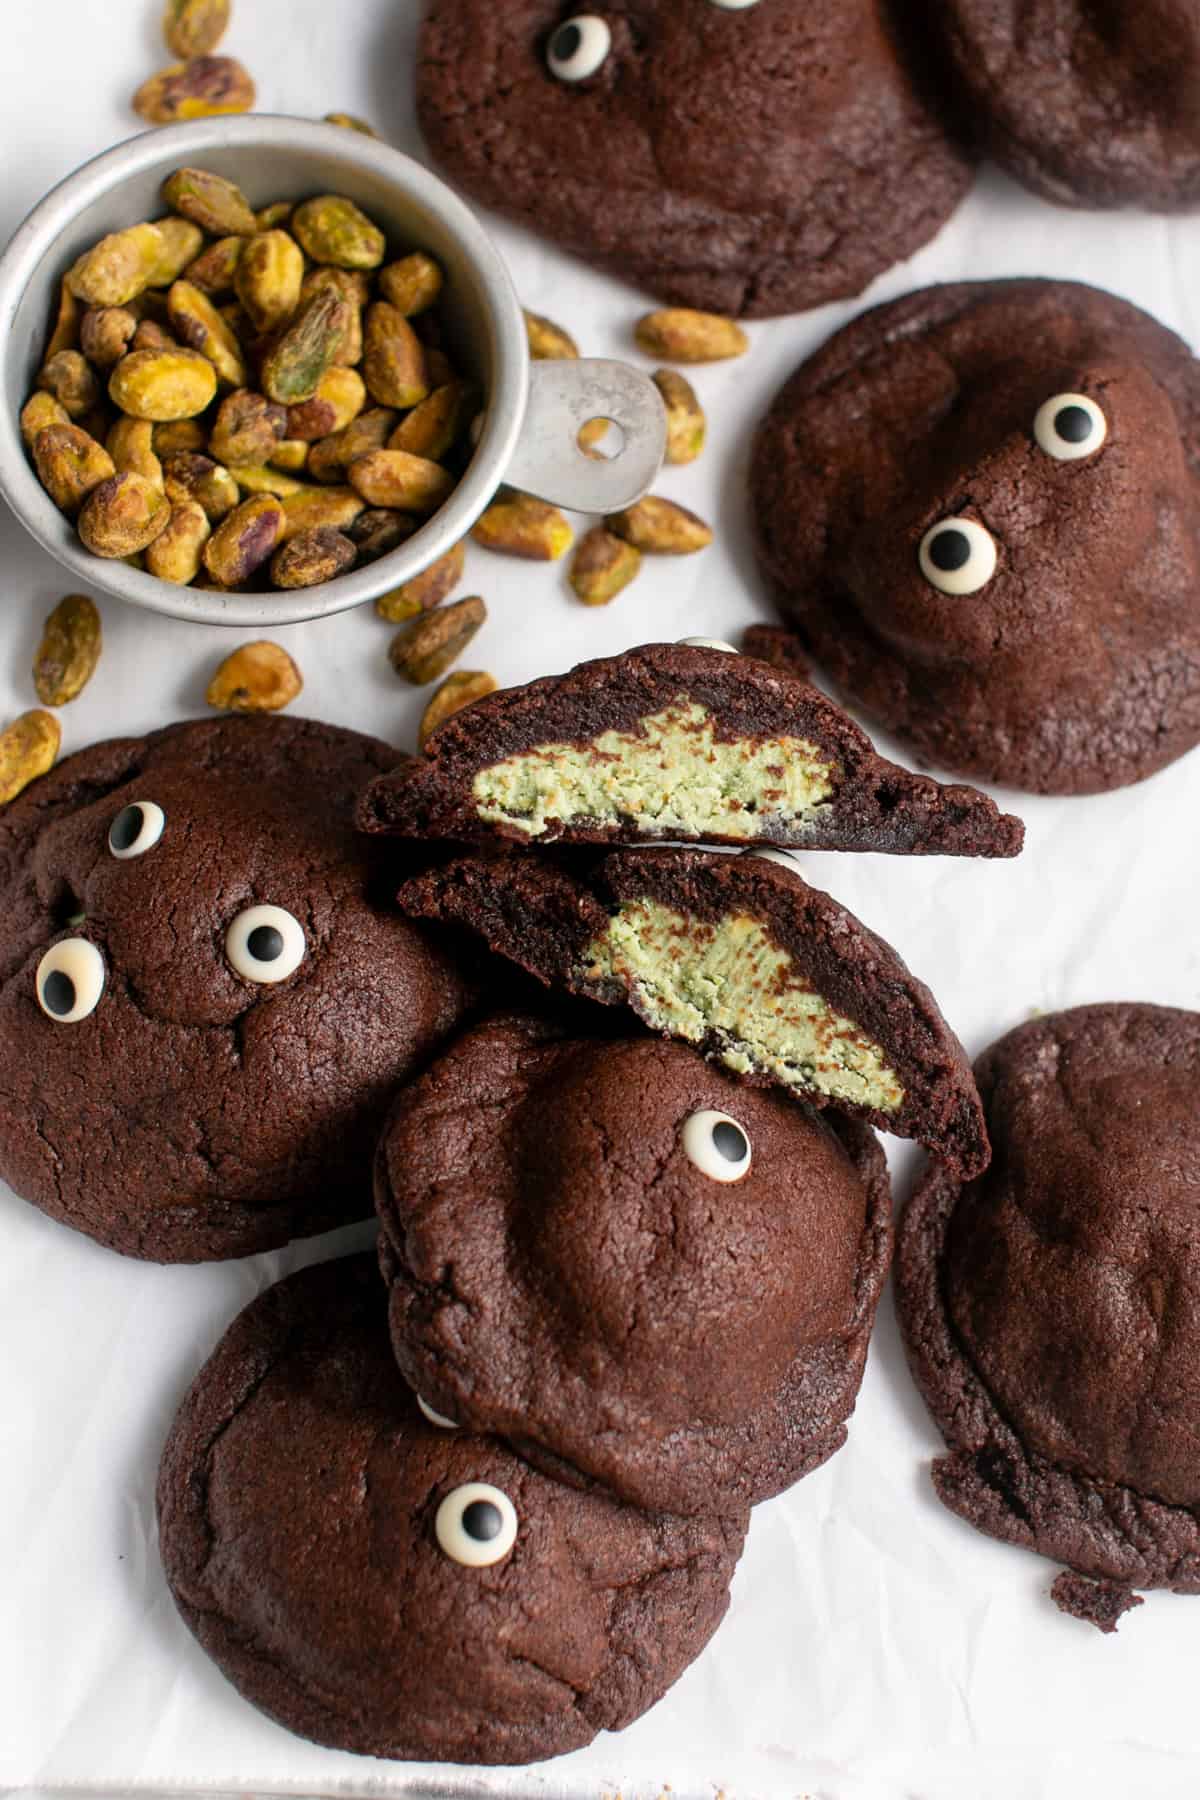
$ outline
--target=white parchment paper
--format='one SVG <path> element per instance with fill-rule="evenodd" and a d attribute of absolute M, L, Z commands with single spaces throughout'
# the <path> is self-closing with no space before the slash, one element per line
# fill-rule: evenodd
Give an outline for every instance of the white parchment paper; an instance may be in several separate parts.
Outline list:
<path fill-rule="evenodd" d="M 275 1256 L 207 1268 L 158 1269 L 112 1257 L 0 1191 L 0 1788 L 584 1796 L 819 1796 L 835 1800 L 1052 1800 L 1194 1797 L 1200 1782 L 1200 1712 L 1194 1699 L 1200 1602 L 1154 1595 L 1109 1639 L 1058 1614 L 1047 1597 L 1051 1566 L 979 1537 L 935 1503 L 926 1467 L 939 1442 L 909 1381 L 886 1298 L 848 1447 L 828 1466 L 756 1514 L 726 1623 L 711 1648 L 657 1709 L 627 1732 L 539 1770 L 480 1772 L 384 1765 L 321 1750 L 293 1738 L 242 1703 L 178 1622 L 158 1568 L 152 1498 L 159 1447 L 186 1385 L 236 1310 L 281 1273 L 365 1239 L 361 1228 Z M 1200 764 L 1195 756 L 1142 787 L 1091 801 L 1007 800 L 1029 822 L 1028 850 L 1013 864 L 812 856 L 805 871 L 889 939 L 930 985 L 972 1054 L 1031 1011 L 1112 998 L 1200 1005 L 1195 818 Z M 700 558 L 657 563 L 607 610 L 574 603 L 562 571 L 469 552 L 466 590 L 485 593 L 492 614 L 469 659 L 507 684 L 650 639 L 732 634 L 769 610 L 750 558 L 744 480 L 752 424 L 784 376 L 858 305 L 753 327 L 751 355 L 695 376 L 713 428 L 701 463 L 664 474 L 660 489 L 713 519 L 718 543 Z M 155 0 L 4 0 L 0 10 L 0 237 L 63 174 L 134 129 L 124 99 L 162 59 Z M 1054 273 L 1113 287 L 1200 343 L 1200 223 L 1054 211 L 990 173 L 933 247 L 877 284 L 872 300 L 938 279 Z M 363 112 L 400 147 L 416 151 L 409 78 L 420 0 L 237 0 L 229 48 L 254 70 L 265 110 Z M 205 680 L 238 637 L 108 605 L 104 662 L 86 694 L 63 714 L 64 751 L 202 711 Z M 304 711 L 412 743 L 422 699 L 395 683 L 385 657 L 388 630 L 369 611 L 277 632 L 305 673 Z M 562 320 L 591 354 L 626 354 L 642 297 L 497 224 L 524 303 Z M 65 577 L 0 507 L 0 714 L 30 706 L 29 666 L 43 616 L 66 589 Z M 912 1160 L 906 1146 L 892 1156 L 903 1196 Z"/>

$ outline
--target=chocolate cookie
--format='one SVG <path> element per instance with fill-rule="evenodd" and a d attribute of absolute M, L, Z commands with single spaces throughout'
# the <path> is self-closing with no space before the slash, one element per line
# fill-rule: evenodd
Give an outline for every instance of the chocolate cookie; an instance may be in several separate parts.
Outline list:
<path fill-rule="evenodd" d="M 594 1479 L 629 1503 L 689 1515 L 733 1511 L 776 1494 L 821 1464 L 843 1444 L 891 1251 L 890 1189 L 879 1141 L 856 1121 L 827 1123 L 781 1094 L 741 1086 L 685 1046 L 644 1038 L 614 1042 L 581 1038 L 531 1020 L 509 1020 L 471 1030 L 426 1073 L 383 1136 L 377 1166 L 381 1266 L 389 1285 L 392 1336 L 400 1367 L 423 1401 L 442 1416 L 500 1435 L 550 1474 Z"/>
<path fill-rule="evenodd" d="M 322 1744 L 383 1758 L 522 1764 L 579 1748 L 603 1729 L 620 1729 L 654 1704 L 702 1649 L 723 1615 L 748 1516 L 686 1520 L 657 1516 L 548 1480 L 494 1440 L 441 1428 L 425 1419 L 394 1364 L 375 1259 L 367 1255 L 312 1268 L 261 1294 L 236 1320 L 191 1388 L 165 1447 L 158 1484 L 160 1546 L 170 1588 L 188 1626 L 241 1694 L 282 1724 Z"/>
<path fill-rule="evenodd" d="M 363 828 L 422 838 L 625 843 L 667 840 L 744 845 L 756 843 L 911 854 L 1014 856 L 1023 847 L 1024 827 L 974 788 L 944 786 L 881 758 L 851 719 L 815 687 L 787 670 L 722 648 L 685 643 L 648 645 L 487 697 L 450 718 L 430 739 L 424 757 L 410 759 L 372 785 L 359 812 Z"/>
<path fill-rule="evenodd" d="M 556 0 L 430 0 L 420 46 L 416 88 L 419 118 L 431 150 L 470 196 L 669 302 L 756 317 L 782 313 L 849 296 L 932 237 L 957 206 L 970 184 L 971 164 L 927 94 L 918 33 L 904 5 L 887 0 L 847 0 L 817 7 L 799 0 L 605 0 L 589 12 L 573 12 Z"/>
<path fill-rule="evenodd" d="M 938 764 L 1034 791 L 1087 794 L 1140 780 L 1194 747 L 1200 731 L 1200 366 L 1180 339 L 1124 300 L 1078 284 L 1021 280 L 932 288 L 868 312 L 834 337 L 782 389 L 758 435 L 751 483 L 762 559 L 783 606 L 821 666 L 876 717 Z"/>
<path fill-rule="evenodd" d="M 399 901 L 408 912 L 471 928 L 493 948 L 547 984 L 607 1004 L 629 1004 L 654 1031 L 692 1043 L 749 1083 L 780 1086 L 819 1107 L 834 1106 L 897 1135 L 917 1138 L 969 1174 L 984 1168 L 989 1154 L 978 1095 L 964 1051 L 946 1024 L 932 996 L 890 948 L 829 896 L 807 885 L 785 851 L 752 852 L 739 857 L 667 849 L 616 853 L 592 862 L 560 862 L 526 853 L 500 858 L 466 858 L 407 882 Z"/>
<path fill-rule="evenodd" d="M 405 866 L 353 832 L 354 795 L 368 779 L 396 766 L 397 754 L 367 737 L 305 720 L 226 717 L 102 744 L 64 761 L 0 815 L 0 1177 L 42 1210 L 120 1252 L 159 1261 L 198 1261 L 249 1254 L 368 1214 L 373 1140 L 398 1083 L 410 1077 L 462 1017 L 472 994 L 449 949 L 433 944 L 388 904 Z"/>
<path fill-rule="evenodd" d="M 943 40 L 955 87 L 975 119 L 981 143 L 1002 165 L 1034 191 L 1071 206 L 1102 207 L 1130 204 L 1168 211 L 1200 205 L 1200 0 L 957 0 L 934 0 L 932 11 Z"/>
<path fill-rule="evenodd" d="M 1200 1134 L 1196 1097 L 1200 1068 L 1200 1014 L 1144 1005 L 1108 1005 L 1077 1008 L 1024 1024 L 994 1045 L 976 1065 L 995 1153 L 988 1175 L 968 1185 L 945 1167 L 932 1166 L 911 1200 L 900 1229 L 896 1299 L 913 1373 L 950 1450 L 932 1466 L 935 1491 L 950 1509 L 988 1534 L 1067 1563 L 1076 1574 L 1058 1577 L 1052 1592 L 1061 1607 L 1111 1631 L 1140 1586 L 1200 1593 L 1200 1401 L 1194 1376 L 1200 1354 Z"/>

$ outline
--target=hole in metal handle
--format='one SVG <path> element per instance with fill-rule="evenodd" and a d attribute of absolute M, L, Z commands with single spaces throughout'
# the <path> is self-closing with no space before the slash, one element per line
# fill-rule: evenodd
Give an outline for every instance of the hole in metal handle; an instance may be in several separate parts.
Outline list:
<path fill-rule="evenodd" d="M 604 359 L 532 362 L 526 415 L 520 439 L 504 478 L 505 484 L 570 510 L 601 513 L 619 510 L 639 499 L 651 486 L 663 463 L 668 423 L 661 395 L 648 377 L 622 363 Z M 610 423 L 601 455 L 589 441 L 596 420 Z"/>

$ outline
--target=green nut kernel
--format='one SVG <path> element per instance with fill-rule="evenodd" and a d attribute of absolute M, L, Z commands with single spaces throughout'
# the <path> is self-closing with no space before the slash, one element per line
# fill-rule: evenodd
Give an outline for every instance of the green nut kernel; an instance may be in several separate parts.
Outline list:
<path fill-rule="evenodd" d="M 438 298 L 444 284 L 443 272 L 435 259 L 418 251 L 401 259 L 380 270 L 379 285 L 383 298 L 407 318 L 425 312 Z"/>
<path fill-rule="evenodd" d="M 279 546 L 272 559 L 270 573 L 273 586 L 286 590 L 304 588 L 323 584 L 352 568 L 356 560 L 356 547 L 350 539 L 333 527 L 322 526 L 303 529 Z"/>
<path fill-rule="evenodd" d="M 154 229 L 158 231 L 164 246 L 162 255 L 147 285 L 152 290 L 169 287 L 201 253 L 204 241 L 203 233 L 198 225 L 178 216 L 171 216 L 155 222 Z"/>
<path fill-rule="evenodd" d="M 65 279 L 76 298 L 92 306 L 121 306 L 142 293 L 150 284 L 167 253 L 167 244 L 156 225 L 140 224 L 107 236 L 77 260 Z"/>
<path fill-rule="evenodd" d="M 168 66 L 154 75 L 137 90 L 132 99 L 133 110 L 149 124 L 160 126 L 199 118 L 248 112 L 253 108 L 256 97 L 255 84 L 244 66 L 233 57 L 206 55 Z"/>
<path fill-rule="evenodd" d="M 207 358 L 214 367 L 221 382 L 235 389 L 244 386 L 247 379 L 246 365 L 237 336 L 207 296 L 189 282 L 181 280 L 173 284 L 168 295 L 168 314 L 171 327 L 178 341 Z"/>
<path fill-rule="evenodd" d="M 213 237 L 233 236 L 252 237 L 257 231 L 255 216 L 244 195 L 236 185 L 223 177 L 204 170 L 185 167 L 174 172 L 162 186 L 163 198 L 172 209 Z"/>
<path fill-rule="evenodd" d="M 273 461 L 277 447 L 287 434 L 287 412 L 283 407 L 248 389 L 239 389 L 222 399 L 210 436 L 209 447 L 213 458 L 227 466 L 263 464 Z"/>
<path fill-rule="evenodd" d="M 100 616 L 95 604 L 88 596 L 67 595 L 55 607 L 47 619 L 33 666 L 33 681 L 38 697 L 45 706 L 58 707 L 73 701 L 88 683 L 99 662 L 102 646 L 102 629 Z"/>
<path fill-rule="evenodd" d="M 303 254 L 294 239 L 284 230 L 271 230 L 258 235 L 247 242 L 237 262 L 234 284 L 237 296 L 254 329 L 260 333 L 270 332 L 287 323 L 299 305 L 304 272 Z"/>
<path fill-rule="evenodd" d="M 281 501 L 272 495 L 261 494 L 247 500 L 225 518 L 203 548 L 203 563 L 208 572 L 228 590 L 240 586 L 271 556 L 282 536 L 285 515 Z"/>
<path fill-rule="evenodd" d="M 202 354 L 185 348 L 158 351 L 152 350 L 133 351 L 115 366 L 110 378 L 109 393 L 115 405 L 131 416 L 158 422 L 192 418 L 206 410 L 217 390 L 217 372 L 212 362 Z"/>
<path fill-rule="evenodd" d="M 36 383 L 38 390 L 52 395 L 72 420 L 80 419 L 94 409 L 100 397 L 100 387 L 95 373 L 81 352 L 73 349 L 59 352 L 47 362 L 39 372 Z"/>
<path fill-rule="evenodd" d="M 351 200 L 341 196 L 322 195 L 297 207 L 292 217 L 292 230 L 305 253 L 316 263 L 351 270 L 371 270 L 380 267 L 386 253 L 386 237 Z"/>
<path fill-rule="evenodd" d="M 208 516 L 198 501 L 189 500 L 173 504 L 167 527 L 145 550 L 145 566 L 148 573 L 173 585 L 186 586 L 193 582 L 201 570 L 203 549 L 212 529 Z"/>
<path fill-rule="evenodd" d="M 231 0 L 167 0 L 163 21 L 163 31 L 166 44 L 171 53 L 182 59 L 190 59 L 212 53 L 228 28 L 231 11 Z"/>
<path fill-rule="evenodd" d="M 114 463 L 102 445 L 77 426 L 67 424 L 46 427 L 35 438 L 32 449 L 35 468 L 40 482 L 60 509 L 69 516 L 75 513 L 95 487 L 115 473 Z"/>
<path fill-rule="evenodd" d="M 377 403 L 403 410 L 416 406 L 430 391 L 424 348 L 406 319 L 393 305 L 380 301 L 368 307 L 364 342 L 363 373 L 368 392 Z"/>
<path fill-rule="evenodd" d="M 168 526 L 171 508 L 163 492 L 131 470 L 115 474 L 99 484 L 88 496 L 79 514 L 78 531 L 85 546 L 95 554 L 108 559 L 126 558 L 143 550 Z"/>
<path fill-rule="evenodd" d="M 210 522 L 217 525 L 239 504 L 240 490 L 230 471 L 209 457 L 195 452 L 177 452 L 166 457 L 163 462 L 165 495 L 176 506 L 192 499 L 200 504 Z"/>
<path fill-rule="evenodd" d="M 252 240 L 240 236 L 226 235 L 210 244 L 188 264 L 183 273 L 188 281 L 214 301 L 225 299 L 234 293 L 236 274 L 245 246 Z"/>
<path fill-rule="evenodd" d="M 321 289 L 305 302 L 265 357 L 261 372 L 261 384 L 268 397 L 281 404 L 294 405 L 312 398 L 325 372 L 335 364 L 337 351 L 349 321 L 351 310 L 347 302 L 330 289 Z"/>
<path fill-rule="evenodd" d="M 454 487 L 453 477 L 437 463 L 404 452 L 383 449 L 371 452 L 352 463 L 347 472 L 350 485 L 371 506 L 424 514 L 431 513 L 444 502 Z"/>

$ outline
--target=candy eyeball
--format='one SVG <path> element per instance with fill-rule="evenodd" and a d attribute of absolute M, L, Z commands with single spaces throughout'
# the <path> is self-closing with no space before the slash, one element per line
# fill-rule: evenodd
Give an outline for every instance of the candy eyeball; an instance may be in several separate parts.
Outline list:
<path fill-rule="evenodd" d="M 1053 396 L 1038 409 L 1034 421 L 1034 436 L 1039 447 L 1054 460 L 1066 462 L 1090 457 L 1101 448 L 1108 435 L 1107 419 L 1098 405 L 1087 396 L 1075 393 L 1064 393 Z"/>
<path fill-rule="evenodd" d="M 612 40 L 610 27 L 604 19 L 594 14 L 578 14 L 567 20 L 554 31 L 547 46 L 547 62 L 550 72 L 561 81 L 575 83 L 588 79 L 600 69 L 611 50 Z"/>
<path fill-rule="evenodd" d="M 119 860 L 129 860 L 142 856 L 159 842 L 165 827 L 165 815 L 161 807 L 151 801 L 138 801 L 125 806 L 114 818 L 109 829 L 107 842 L 110 853 Z"/>
<path fill-rule="evenodd" d="M 517 1538 L 518 1520 L 512 1502 L 502 1490 L 485 1483 L 468 1483 L 455 1489 L 441 1501 L 435 1519 L 435 1533 L 440 1549 L 453 1561 L 467 1567 L 486 1567 L 501 1561 L 511 1552 Z"/>
<path fill-rule="evenodd" d="M 293 915 L 280 907 L 272 905 L 256 905 L 245 910 L 234 919 L 226 932 L 225 953 L 230 965 L 239 976 L 258 984 L 273 984 L 284 980 L 293 973 L 303 960 L 307 947 L 303 929 Z"/>
<path fill-rule="evenodd" d="M 62 940 L 48 949 L 39 962 L 35 984 L 39 1005 L 48 1018 L 59 1024 L 74 1024 L 86 1018 L 94 1011 L 102 996 L 105 983 L 105 968 L 102 956 L 96 946 L 86 939 L 75 937 Z"/>
<path fill-rule="evenodd" d="M 924 535 L 919 550 L 919 565 L 926 581 L 941 592 L 951 595 L 968 595 L 979 591 L 993 578 L 997 565 L 997 551 L 995 541 L 983 526 L 968 518 L 951 518 L 937 523 Z"/>
<path fill-rule="evenodd" d="M 735 646 L 723 640 L 700 636 L 691 636 L 678 640 L 679 646 L 706 648 L 735 655 L 739 654 Z"/>
<path fill-rule="evenodd" d="M 710 0 L 712 4 L 723 10 L 743 10 L 758 4 L 760 0 Z"/>
<path fill-rule="evenodd" d="M 691 1115 L 685 1123 L 682 1134 L 683 1147 L 691 1162 L 705 1175 L 719 1182 L 729 1183 L 741 1180 L 749 1173 L 752 1157 L 750 1141 L 743 1127 L 730 1116 L 715 1110 L 702 1110 Z"/>
<path fill-rule="evenodd" d="M 420 1394 L 415 1395 L 418 1407 L 423 1416 L 429 1423 L 442 1430 L 459 1430 L 458 1422 L 438 1412 L 428 1404 Z"/>

